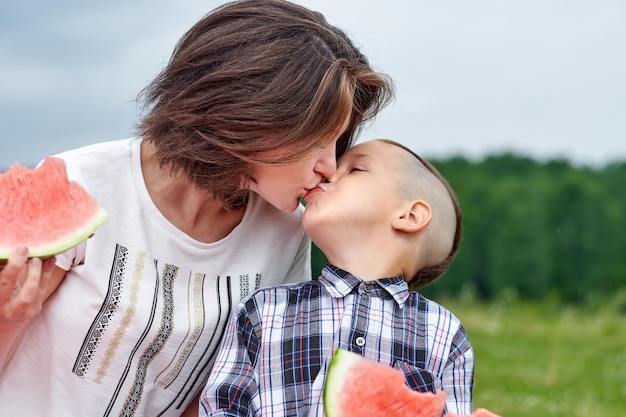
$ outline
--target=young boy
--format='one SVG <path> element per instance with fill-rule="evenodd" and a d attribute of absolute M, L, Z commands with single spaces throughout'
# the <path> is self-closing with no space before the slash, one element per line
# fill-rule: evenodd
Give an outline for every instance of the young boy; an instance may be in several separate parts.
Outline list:
<path fill-rule="evenodd" d="M 329 262 L 324 268 L 318 281 L 263 289 L 241 302 L 231 318 L 215 366 L 200 399 L 200 416 L 323 416 L 323 387 L 329 362 L 335 350 L 341 348 L 356 352 L 402 370 L 410 388 L 421 391 L 446 390 L 448 411 L 463 415 L 471 413 L 474 361 L 470 343 L 459 320 L 443 307 L 410 290 L 430 283 L 447 268 L 457 251 L 461 233 L 461 214 L 457 199 L 447 182 L 432 165 L 403 146 L 389 140 L 374 140 L 352 147 L 339 159 L 337 173 L 307 193 L 303 223 L 312 240 L 325 254 Z"/>

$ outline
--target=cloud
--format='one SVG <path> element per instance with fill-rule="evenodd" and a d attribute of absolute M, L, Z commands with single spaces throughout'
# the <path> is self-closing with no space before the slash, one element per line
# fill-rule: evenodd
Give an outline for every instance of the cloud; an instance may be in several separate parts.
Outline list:
<path fill-rule="evenodd" d="M 459 153 L 474 157 L 504 150 L 513 150 L 541 158 L 565 156 L 577 162 L 598 164 L 617 158 L 626 159 L 626 78 L 626 57 L 622 51 L 626 41 L 626 4 L 618 0 L 579 2 L 529 0 L 522 2 L 449 0 L 445 2 L 389 0 L 385 1 L 303 0 L 299 2 L 324 13 L 330 22 L 343 28 L 367 54 L 375 68 L 391 74 L 398 88 L 397 100 L 365 132 L 365 138 L 376 136 L 393 137 L 427 156 Z M 0 2 L 0 110 L 2 124 L 0 168 L 16 160 L 31 165 L 48 154 L 94 142 L 131 136 L 139 111 L 133 98 L 163 67 L 179 37 L 206 12 L 223 2 L 195 0 L 127 1 L 117 0 L 102 3 L 62 0 L 54 1 Z"/>

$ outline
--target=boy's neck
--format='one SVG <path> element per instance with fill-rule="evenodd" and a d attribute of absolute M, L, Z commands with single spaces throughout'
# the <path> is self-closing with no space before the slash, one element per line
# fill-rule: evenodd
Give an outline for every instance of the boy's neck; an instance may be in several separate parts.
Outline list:
<path fill-rule="evenodd" d="M 348 272 L 366 281 L 368 281 L 401 275 L 405 275 L 402 257 L 400 253 L 392 250 L 390 250 L 391 246 L 384 247 L 378 242 L 362 242 L 358 245 L 348 246 L 345 242 L 341 242 L 341 248 L 325 247 L 320 247 L 331 264 Z M 376 247 L 368 247 L 376 244 Z"/>

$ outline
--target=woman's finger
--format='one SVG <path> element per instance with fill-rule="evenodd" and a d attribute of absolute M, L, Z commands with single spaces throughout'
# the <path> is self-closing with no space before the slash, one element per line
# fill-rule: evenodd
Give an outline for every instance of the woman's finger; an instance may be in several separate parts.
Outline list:
<path fill-rule="evenodd" d="M 28 247 L 22 246 L 15 249 L 8 259 L 6 264 L 0 269 L 0 300 L 4 300 L 11 296 L 15 289 L 20 287 L 26 272 L 26 266 L 28 262 Z"/>
<path fill-rule="evenodd" d="M 42 262 L 40 258 L 33 258 L 28 261 L 28 266 L 25 279 L 23 283 L 17 282 L 15 287 L 20 289 L 15 295 L 17 296 L 17 305 L 25 309 L 38 299 L 38 295 L 40 290 L 40 282 L 42 278 Z M 46 274 L 49 278 L 50 273 Z"/>

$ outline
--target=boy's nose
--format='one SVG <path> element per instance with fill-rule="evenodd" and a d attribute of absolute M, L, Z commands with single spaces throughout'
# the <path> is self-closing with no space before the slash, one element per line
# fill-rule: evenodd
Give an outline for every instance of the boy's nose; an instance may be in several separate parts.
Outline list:
<path fill-rule="evenodd" d="M 331 175 L 323 178 L 321 182 L 324 183 L 332 183 L 336 182 L 339 178 L 340 175 L 339 175 L 337 171 L 336 171 Z"/>

